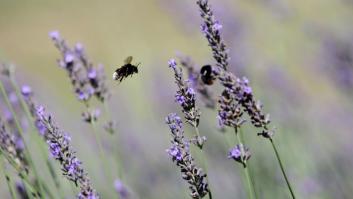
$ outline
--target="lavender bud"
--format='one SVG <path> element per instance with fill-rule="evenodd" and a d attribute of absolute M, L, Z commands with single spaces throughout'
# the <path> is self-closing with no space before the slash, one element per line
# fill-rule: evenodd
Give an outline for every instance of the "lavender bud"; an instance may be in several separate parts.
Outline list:
<path fill-rule="evenodd" d="M 250 153 L 249 149 L 242 144 L 238 144 L 240 145 L 237 145 L 229 151 L 228 158 L 233 159 L 238 162 L 242 164 L 243 164 L 244 167 L 246 167 L 246 163 L 249 158 L 251 157 L 251 153 Z"/>
<path fill-rule="evenodd" d="M 130 195 L 128 190 L 124 185 L 119 179 L 116 179 L 114 182 L 114 187 L 116 192 L 119 194 L 120 198 L 125 199 L 129 198 L 129 194 Z"/>

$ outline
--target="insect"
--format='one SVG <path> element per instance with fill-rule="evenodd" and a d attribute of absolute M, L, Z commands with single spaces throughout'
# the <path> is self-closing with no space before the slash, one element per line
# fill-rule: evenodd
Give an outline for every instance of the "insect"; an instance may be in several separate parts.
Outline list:
<path fill-rule="evenodd" d="M 216 78 L 213 72 L 212 67 L 211 65 L 204 65 L 201 69 L 200 71 L 201 77 L 202 82 L 207 85 L 212 85 L 214 81 Z"/>
<path fill-rule="evenodd" d="M 136 65 L 131 64 L 133 57 L 132 56 L 128 56 L 124 61 L 124 65 L 117 69 L 115 71 L 113 74 L 113 79 L 121 82 L 124 78 L 126 78 L 130 75 L 131 77 L 134 73 L 138 73 L 138 67 L 140 63 L 139 63 Z"/>

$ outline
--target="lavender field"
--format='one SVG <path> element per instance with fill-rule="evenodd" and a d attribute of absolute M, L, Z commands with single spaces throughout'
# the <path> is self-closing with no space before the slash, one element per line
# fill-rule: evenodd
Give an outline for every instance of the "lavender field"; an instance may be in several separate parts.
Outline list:
<path fill-rule="evenodd" d="M 70 1 L 12 1 L 0 0 L 0 198 L 28 199 L 37 198 L 64 199 L 68 198 L 91 199 L 104 198 L 135 199 L 178 199 L 182 198 L 209 199 L 245 198 L 250 199 L 283 199 L 287 198 L 334 199 L 353 198 L 353 0 L 296 0 L 224 0 Z"/>

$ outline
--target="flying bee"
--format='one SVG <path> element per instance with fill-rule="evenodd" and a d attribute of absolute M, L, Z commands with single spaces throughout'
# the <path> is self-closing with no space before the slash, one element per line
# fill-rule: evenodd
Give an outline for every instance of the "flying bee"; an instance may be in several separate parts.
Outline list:
<path fill-rule="evenodd" d="M 136 65 L 131 64 L 133 57 L 132 56 L 128 56 L 124 61 L 124 65 L 117 69 L 115 71 L 113 74 L 113 79 L 121 82 L 124 78 L 126 78 L 130 75 L 131 77 L 134 73 L 138 73 L 138 67 L 140 63 L 139 63 Z"/>
<path fill-rule="evenodd" d="M 207 85 L 212 85 L 214 81 L 216 78 L 214 72 L 213 74 L 212 66 L 210 65 L 204 65 L 201 69 L 200 71 L 201 77 L 202 82 Z"/>

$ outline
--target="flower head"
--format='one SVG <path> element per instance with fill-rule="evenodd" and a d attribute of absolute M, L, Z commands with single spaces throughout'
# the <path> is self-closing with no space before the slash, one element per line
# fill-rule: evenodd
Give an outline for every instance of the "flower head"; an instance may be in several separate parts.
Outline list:
<path fill-rule="evenodd" d="M 199 123 L 200 113 L 199 109 L 196 106 L 196 94 L 193 88 L 189 86 L 189 82 L 184 80 L 183 77 L 182 73 L 182 69 L 178 67 L 173 58 L 174 61 L 170 61 L 169 66 L 173 69 L 175 78 L 175 83 L 177 84 L 178 88 L 178 89 L 175 95 L 175 100 L 182 108 L 182 110 L 188 123 L 192 125 L 193 126 L 197 127 Z"/>
<path fill-rule="evenodd" d="M 181 170 L 183 179 L 189 183 L 189 187 L 191 191 L 191 196 L 196 199 L 203 198 L 209 191 L 208 185 L 206 177 L 207 175 L 203 173 L 202 169 L 196 166 L 190 152 L 189 145 L 190 141 L 185 138 L 181 118 L 174 113 L 172 113 L 167 116 L 166 121 L 171 131 L 172 135 L 172 139 L 171 141 L 172 145 L 168 150 L 167 148 L 167 152 L 171 157 L 172 159 Z"/>

